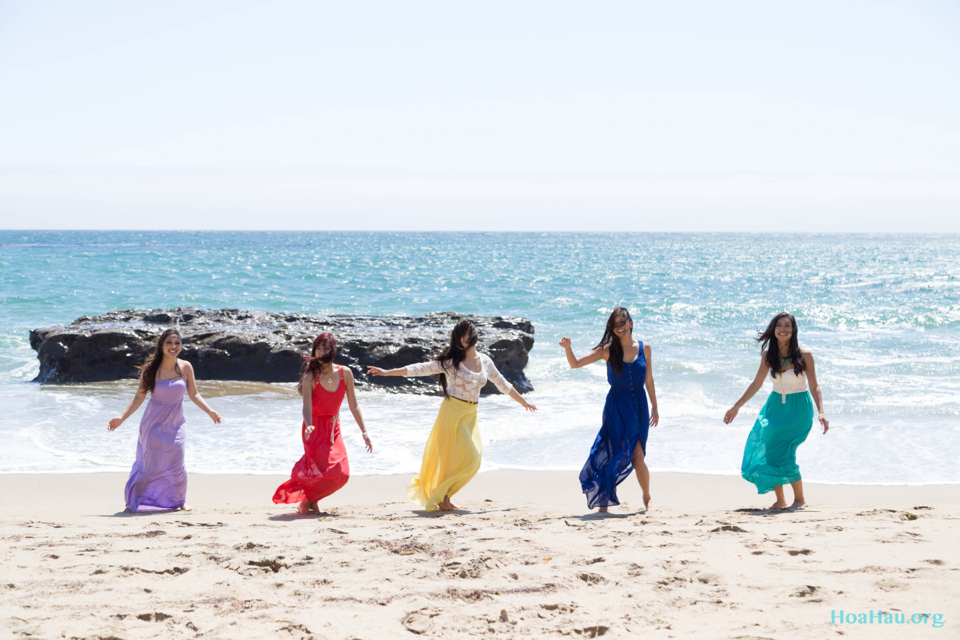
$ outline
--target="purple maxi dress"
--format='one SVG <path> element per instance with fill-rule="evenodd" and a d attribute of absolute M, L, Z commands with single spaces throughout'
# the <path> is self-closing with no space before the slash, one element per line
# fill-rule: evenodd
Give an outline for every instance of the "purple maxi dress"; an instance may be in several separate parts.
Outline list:
<path fill-rule="evenodd" d="M 131 511 L 175 509 L 184 506 L 187 487 L 187 476 L 184 464 L 185 422 L 183 414 L 183 399 L 186 389 L 186 382 L 181 378 L 168 380 L 157 380 L 141 421 L 135 462 L 125 488 L 125 507 Z"/>

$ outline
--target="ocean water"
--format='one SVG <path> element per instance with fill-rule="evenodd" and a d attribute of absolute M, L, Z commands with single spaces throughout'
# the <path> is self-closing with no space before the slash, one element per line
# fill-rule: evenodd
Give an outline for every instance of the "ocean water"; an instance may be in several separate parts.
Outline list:
<path fill-rule="evenodd" d="M 831 429 L 825 436 L 816 427 L 797 454 L 805 480 L 835 483 L 916 484 L 960 483 L 960 236 L 881 235 L 381 233 L 181 232 L 0 232 L 0 469 L 1 473 L 128 471 L 134 458 L 139 412 L 113 434 L 106 431 L 107 420 L 121 413 L 134 392 L 133 382 L 62 386 L 31 383 L 39 367 L 28 341 L 28 330 L 116 309 L 187 306 L 248 308 L 276 311 L 413 315 L 440 310 L 529 317 L 537 329 L 527 374 L 537 389 L 527 397 L 541 409 L 532 415 L 504 396 L 484 398 L 479 407 L 485 470 L 504 468 L 579 470 L 596 434 L 607 387 L 603 365 L 571 371 L 557 342 L 568 335 L 580 354 L 597 344 L 610 310 L 619 303 L 631 309 L 637 337 L 651 344 L 661 423 L 650 434 L 647 463 L 654 470 L 738 475 L 743 443 L 770 387 L 761 391 L 729 426 L 721 416 L 751 382 L 759 364 L 759 347 L 752 339 L 776 312 L 787 309 L 798 317 L 801 343 L 813 350 Z M 292 385 L 202 382 L 200 389 L 225 420 L 218 426 L 187 401 L 188 467 L 191 472 L 285 474 L 301 453 L 299 400 Z M 393 395 L 363 389 L 358 397 L 376 449 L 365 454 L 353 419 L 344 412 L 344 432 L 354 474 L 414 473 L 440 401 L 436 397 Z"/>

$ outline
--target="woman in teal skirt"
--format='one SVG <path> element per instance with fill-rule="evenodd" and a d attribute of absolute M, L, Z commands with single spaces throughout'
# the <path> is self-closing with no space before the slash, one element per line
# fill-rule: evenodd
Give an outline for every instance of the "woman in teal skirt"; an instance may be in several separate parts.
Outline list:
<path fill-rule="evenodd" d="M 810 350 L 799 348 L 796 318 L 789 313 L 780 313 L 772 319 L 765 331 L 759 334 L 757 341 L 761 343 L 762 354 L 760 367 L 754 380 L 742 396 L 724 416 L 724 424 L 731 424 L 740 409 L 760 390 L 769 372 L 774 387 L 759 415 L 746 441 L 741 470 L 742 476 L 756 486 L 760 495 L 774 490 L 776 502 L 766 509 L 788 508 L 782 485 L 791 484 L 795 499 L 790 508 L 796 509 L 806 506 L 799 467 L 796 462 L 796 449 L 807 437 L 812 427 L 815 403 L 824 435 L 830 426 L 824 414 L 821 391 L 816 377 L 814 359 Z"/>

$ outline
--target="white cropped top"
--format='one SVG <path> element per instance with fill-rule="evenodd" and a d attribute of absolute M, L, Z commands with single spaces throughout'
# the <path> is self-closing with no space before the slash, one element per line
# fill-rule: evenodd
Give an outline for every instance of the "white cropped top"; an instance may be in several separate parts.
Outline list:
<path fill-rule="evenodd" d="M 786 395 L 790 394 L 801 393 L 807 391 L 807 379 L 805 373 L 801 372 L 798 376 L 792 368 L 791 368 L 787 370 L 779 373 L 773 380 L 773 392 L 782 394 L 782 403 L 786 403 Z"/>
<path fill-rule="evenodd" d="M 513 387 L 498 370 L 490 357 L 484 354 L 478 354 L 481 362 L 481 369 L 479 373 L 471 371 L 462 362 L 455 371 L 442 368 L 439 362 L 433 361 L 406 366 L 406 376 L 423 376 L 436 375 L 442 373 L 446 375 L 446 385 L 447 394 L 458 399 L 475 403 L 479 401 L 480 391 L 489 378 L 503 394 L 508 395 L 513 391 Z"/>

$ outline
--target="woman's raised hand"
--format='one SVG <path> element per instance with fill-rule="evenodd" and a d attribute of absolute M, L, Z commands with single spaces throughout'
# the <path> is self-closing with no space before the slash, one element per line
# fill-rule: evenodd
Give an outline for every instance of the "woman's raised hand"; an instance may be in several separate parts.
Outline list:
<path fill-rule="evenodd" d="M 739 409 L 735 407 L 733 407 L 726 412 L 724 418 L 723 417 L 724 424 L 730 424 L 734 420 L 738 413 Z"/>
<path fill-rule="evenodd" d="M 108 423 L 108 430 L 113 431 L 121 425 L 123 421 L 121 418 L 112 418 Z"/>
<path fill-rule="evenodd" d="M 374 376 L 381 376 L 385 375 L 385 371 L 377 367 L 372 366 L 368 366 L 367 374 Z"/>
<path fill-rule="evenodd" d="M 559 345 L 565 349 L 570 347 L 572 343 L 571 339 L 567 337 L 562 337 L 560 341 L 559 340 Z"/>

